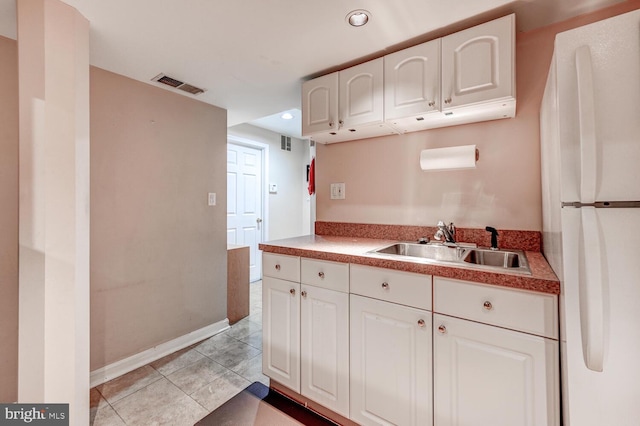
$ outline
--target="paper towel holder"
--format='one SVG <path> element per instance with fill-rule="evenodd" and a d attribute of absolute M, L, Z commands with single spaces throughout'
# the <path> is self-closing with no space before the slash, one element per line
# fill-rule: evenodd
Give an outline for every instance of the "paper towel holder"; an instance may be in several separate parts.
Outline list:
<path fill-rule="evenodd" d="M 420 166 L 422 170 L 427 171 L 459 170 L 470 169 L 474 169 L 479 158 L 479 151 L 475 145 L 467 145 L 465 146 L 459 146 L 442 148 L 426 149 L 421 151 L 420 156 Z"/>

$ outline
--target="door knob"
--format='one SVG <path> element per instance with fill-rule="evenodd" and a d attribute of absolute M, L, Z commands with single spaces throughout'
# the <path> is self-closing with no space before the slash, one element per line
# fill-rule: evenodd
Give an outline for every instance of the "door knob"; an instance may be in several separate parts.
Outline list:
<path fill-rule="evenodd" d="M 446 327 L 444 325 L 440 325 L 438 328 L 438 330 L 441 334 L 445 334 L 446 332 Z"/>
<path fill-rule="evenodd" d="M 293 289 L 290 289 L 290 293 L 291 295 L 295 295 L 296 292 L 295 289 L 291 288 Z"/>

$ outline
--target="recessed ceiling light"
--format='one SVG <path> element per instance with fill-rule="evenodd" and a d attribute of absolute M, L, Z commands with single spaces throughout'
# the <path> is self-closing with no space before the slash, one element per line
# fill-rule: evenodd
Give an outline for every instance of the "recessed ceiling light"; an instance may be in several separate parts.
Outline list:
<path fill-rule="evenodd" d="M 370 15 L 368 11 L 360 9 L 361 10 L 355 10 L 348 13 L 346 17 L 346 21 L 352 26 L 357 27 L 364 26 L 368 22 Z"/>
<path fill-rule="evenodd" d="M 285 120 L 290 120 L 294 118 L 292 114 L 288 112 L 281 114 L 281 118 Z"/>

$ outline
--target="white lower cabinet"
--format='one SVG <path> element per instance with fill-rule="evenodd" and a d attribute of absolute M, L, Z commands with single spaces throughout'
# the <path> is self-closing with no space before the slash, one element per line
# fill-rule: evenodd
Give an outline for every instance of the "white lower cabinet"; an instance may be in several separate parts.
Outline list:
<path fill-rule="evenodd" d="M 263 373 L 275 381 L 345 417 L 349 416 L 349 264 L 323 261 L 264 253 L 265 264 L 273 266 L 264 269 L 263 286 Z M 276 278 L 268 275 L 285 276 L 297 282 Z"/>
<path fill-rule="evenodd" d="M 303 284 L 301 288 L 301 316 L 300 320 L 301 364 L 301 394 L 345 417 L 349 417 L 349 294 Z"/>
<path fill-rule="evenodd" d="M 495 426 L 559 426 L 559 350 L 556 331 L 549 324 L 557 325 L 556 297 L 542 294 L 435 277 L 434 282 L 433 360 L 434 364 L 434 426 L 490 425 Z M 553 338 L 530 334 L 530 329 Z"/>
<path fill-rule="evenodd" d="M 432 345 L 431 312 L 384 301 L 359 296 L 351 294 L 350 299 L 351 337 L 351 420 L 364 425 L 432 425 Z"/>
<path fill-rule="evenodd" d="M 300 346 L 299 342 L 300 330 L 300 300 L 299 296 L 300 288 L 300 283 L 264 276 L 262 284 L 263 316 L 263 355 L 262 362 L 263 374 L 282 384 L 296 392 L 300 393 Z"/>

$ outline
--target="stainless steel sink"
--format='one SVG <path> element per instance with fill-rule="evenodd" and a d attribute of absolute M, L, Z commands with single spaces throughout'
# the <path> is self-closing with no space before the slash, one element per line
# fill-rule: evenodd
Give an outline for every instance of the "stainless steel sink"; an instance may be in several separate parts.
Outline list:
<path fill-rule="evenodd" d="M 520 251 L 510 251 L 479 249 L 468 249 L 464 256 L 463 261 L 470 264 L 479 265 L 512 270 L 524 269 L 530 273 L 525 254 Z"/>
<path fill-rule="evenodd" d="M 451 247 L 443 245 L 407 243 L 397 243 L 373 251 L 376 253 L 407 257 L 412 257 L 437 261 L 444 261 L 451 262 L 460 260 L 464 250 L 460 247 Z"/>
<path fill-rule="evenodd" d="M 531 274 L 525 253 L 518 250 L 493 250 L 486 248 L 465 247 L 456 245 L 452 246 L 440 244 L 422 244 L 406 242 L 399 242 L 368 252 L 369 255 L 379 256 L 401 260 L 421 263 L 448 264 L 457 264 L 463 266 L 487 270 L 504 271 L 527 274 Z"/>

